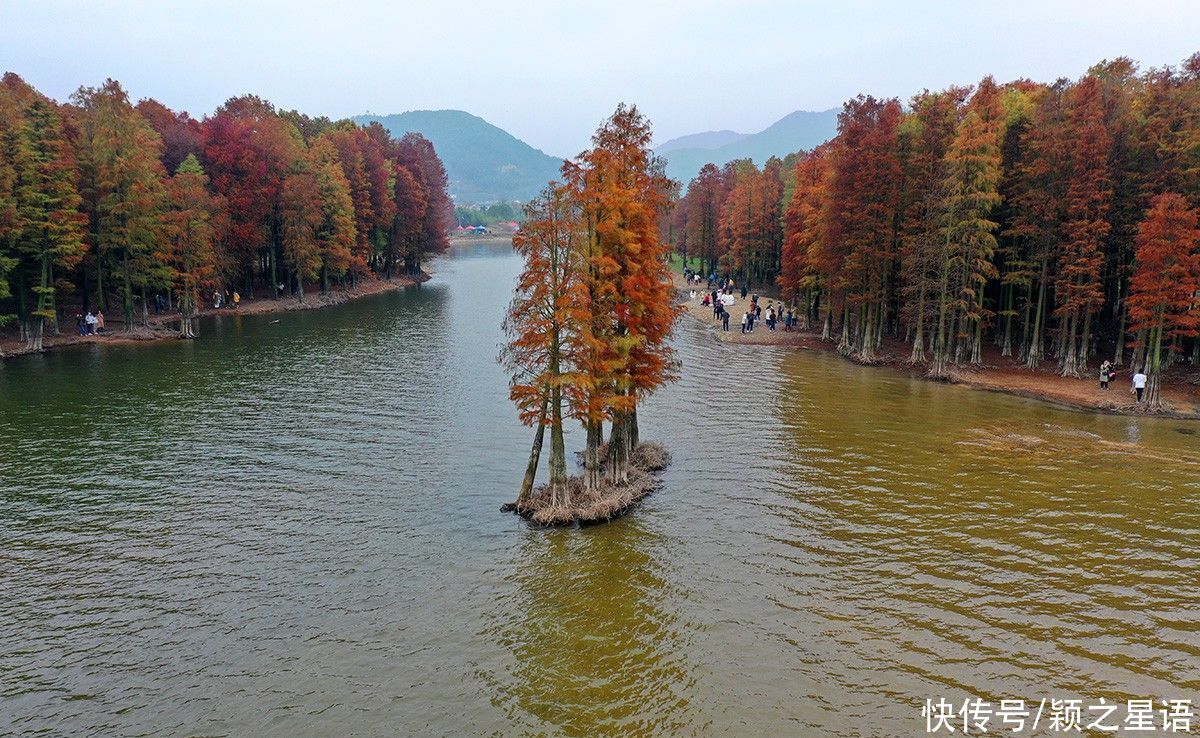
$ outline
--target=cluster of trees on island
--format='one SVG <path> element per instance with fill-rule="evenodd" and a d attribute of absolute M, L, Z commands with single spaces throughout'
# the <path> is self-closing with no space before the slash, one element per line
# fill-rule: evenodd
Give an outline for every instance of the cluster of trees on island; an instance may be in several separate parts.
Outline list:
<path fill-rule="evenodd" d="M 567 474 L 563 431 L 566 418 L 582 422 L 586 436 L 580 492 L 589 496 L 605 485 L 618 489 L 628 483 L 639 444 L 638 401 L 675 376 L 677 363 L 668 342 L 678 312 L 668 266 L 669 243 L 659 238 L 660 223 L 669 205 L 674 186 L 650 151 L 650 125 L 635 107 L 622 106 L 595 132 L 592 148 L 564 164 L 561 178 L 527 206 L 521 231 L 513 239 L 525 263 L 504 327 L 509 340 L 500 357 L 511 373 L 510 392 L 524 422 L 536 428 L 528 469 L 514 509 L 525 514 L 540 506 L 552 514 L 541 521 L 554 522 L 554 510 L 570 510 L 575 503 Z M 551 435 L 549 481 L 534 504 L 534 483 L 546 431 Z M 606 444 L 602 436 L 605 422 L 612 428 Z M 569 511 L 563 519 L 580 519 Z"/>
<path fill-rule="evenodd" d="M 395 140 L 378 124 L 363 126 L 279 110 L 256 96 L 233 97 L 202 121 L 149 99 L 133 104 L 120 84 L 110 79 L 98 88 L 82 88 L 61 105 L 9 72 L 0 82 L 0 316 L 16 317 L 31 348 L 40 349 L 45 325 L 55 330 L 64 296 L 76 294 L 83 309 L 109 310 L 114 297 L 128 329 L 147 318 L 149 297 L 159 293 L 175 298 L 182 315 L 182 332 L 189 336 L 200 297 L 223 287 L 279 294 L 281 287 L 302 297 L 306 283 L 324 290 L 374 274 L 389 278 L 399 269 L 417 274 L 426 255 L 446 249 L 453 216 L 444 169 L 431 144 L 417 133 Z"/>
<path fill-rule="evenodd" d="M 1200 365 L 1200 305 L 1200 236 L 1196 231 L 1200 194 L 1200 53 L 1177 67 L 1140 71 L 1128 58 L 1098 64 L 1077 81 L 996 83 L 990 76 L 974 86 L 919 93 L 905 106 L 898 100 L 860 96 L 844 105 L 836 138 L 816 149 L 768 161 L 760 170 L 749 160 L 703 168 L 675 209 L 669 226 L 675 247 L 686 256 L 703 258 L 707 271 L 760 285 L 772 283 L 799 306 L 802 319 L 863 361 L 874 361 L 886 337 L 903 338 L 912 363 L 929 362 L 931 374 L 943 375 L 951 364 L 981 362 L 986 341 L 1033 369 L 1052 358 L 1063 375 L 1080 376 L 1096 354 L 1148 370 L 1150 402 L 1156 402 L 1161 366 L 1184 357 Z"/>

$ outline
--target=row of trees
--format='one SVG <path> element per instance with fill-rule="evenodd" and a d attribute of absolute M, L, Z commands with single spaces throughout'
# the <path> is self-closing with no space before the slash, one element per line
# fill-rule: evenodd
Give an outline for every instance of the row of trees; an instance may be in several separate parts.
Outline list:
<path fill-rule="evenodd" d="M 546 429 L 551 435 L 549 498 L 552 505 L 570 505 L 563 434 L 564 417 L 581 421 L 586 433 L 584 488 L 591 490 L 600 486 L 605 468 L 615 485 L 627 480 L 631 452 L 638 442 L 637 402 L 674 377 L 676 362 L 667 343 L 677 314 L 667 260 L 669 245 L 659 238 L 660 219 L 668 206 L 672 185 L 650 152 L 650 125 L 635 107 L 622 106 L 595 132 L 592 148 L 563 165 L 563 181 L 553 183 L 527 207 L 522 229 L 513 240 L 525 263 L 505 325 L 508 341 L 501 358 L 511 372 L 511 395 L 525 423 L 536 426 L 535 441 L 517 506 L 531 494 Z M 603 445 L 603 423 L 612 424 L 608 444 Z"/>
<path fill-rule="evenodd" d="M 981 362 L 986 342 L 1034 369 L 1052 357 L 1063 375 L 1079 376 L 1098 352 L 1120 365 L 1130 359 L 1151 374 L 1150 396 L 1156 399 L 1160 365 L 1188 356 L 1200 364 L 1194 293 L 1199 286 L 1192 223 L 1200 200 L 1200 54 L 1175 67 L 1140 72 L 1129 59 L 1101 62 L 1078 81 L 1039 84 L 1024 79 L 1001 85 L 986 77 L 977 86 L 918 93 L 909 104 L 860 96 L 844 105 L 836 138 L 814 150 L 770 161 L 760 170 L 747 160 L 702 170 L 676 208 L 670 225 L 677 250 L 705 259 L 709 270 L 760 285 L 773 280 L 809 322 L 865 361 L 874 360 L 886 336 L 905 339 L 912 362 L 929 362 L 932 374 L 944 374 L 951 364 Z"/>
<path fill-rule="evenodd" d="M 414 133 L 396 141 L 378 123 L 366 127 L 280 110 L 254 96 L 234 97 L 201 121 L 149 99 L 134 104 L 117 81 L 78 90 L 67 104 L 58 104 L 9 72 L 0 83 L 0 315 L 17 318 L 31 348 L 40 349 L 45 325 L 56 331 L 63 300 L 74 293 L 83 311 L 121 309 L 126 330 L 148 319 L 149 298 L 160 293 L 179 305 L 183 334 L 190 337 L 200 295 L 227 288 L 278 295 L 281 288 L 303 297 L 306 284 L 324 290 L 374 274 L 389 278 L 400 268 L 416 274 L 425 255 L 446 249 L 453 218 L 444 169 L 429 141 Z"/>

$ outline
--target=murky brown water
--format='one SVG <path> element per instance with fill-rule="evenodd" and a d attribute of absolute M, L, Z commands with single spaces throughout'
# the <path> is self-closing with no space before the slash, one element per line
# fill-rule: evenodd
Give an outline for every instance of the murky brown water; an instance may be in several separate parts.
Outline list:
<path fill-rule="evenodd" d="M 0 364 L 0 733 L 79 735 L 369 735 L 566 734 L 910 735 L 923 733 L 925 697 L 1200 697 L 1200 439 L 1189 424 L 1087 415 L 848 365 L 835 357 L 720 344 L 698 322 L 681 323 L 682 380 L 651 400 L 643 415 L 644 435 L 664 441 L 676 453 L 663 490 L 621 522 L 583 530 L 536 531 L 496 509 L 515 492 L 531 434 L 515 422 L 494 357 L 516 260 L 507 252 L 481 248 L 441 261 L 429 285 L 329 310 L 207 323 L 200 341 L 147 347 L 92 347 Z"/>

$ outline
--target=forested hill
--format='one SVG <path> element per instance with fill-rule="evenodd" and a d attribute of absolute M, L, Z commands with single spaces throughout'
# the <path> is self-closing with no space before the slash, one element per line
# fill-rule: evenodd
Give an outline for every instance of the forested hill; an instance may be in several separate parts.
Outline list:
<path fill-rule="evenodd" d="M 450 195 L 459 203 L 485 203 L 516 200 L 525 201 L 532 199 L 550 180 L 558 178 L 562 160 L 534 148 L 503 130 L 474 115 L 459 110 L 413 111 L 385 116 L 369 115 L 358 116 L 353 119 L 360 124 L 377 120 L 395 136 L 414 131 L 420 133 L 432 142 L 448 174 Z"/>
<path fill-rule="evenodd" d="M 731 131 L 693 134 L 668 141 L 656 147 L 656 152 L 667 159 L 667 175 L 685 184 L 694 178 L 704 164 L 713 163 L 719 166 L 737 159 L 749 158 L 760 166 L 772 156 L 782 157 L 802 149 L 810 149 L 832 138 L 836 134 L 838 108 L 819 112 L 794 111 L 762 131 L 754 134 L 741 134 Z"/>

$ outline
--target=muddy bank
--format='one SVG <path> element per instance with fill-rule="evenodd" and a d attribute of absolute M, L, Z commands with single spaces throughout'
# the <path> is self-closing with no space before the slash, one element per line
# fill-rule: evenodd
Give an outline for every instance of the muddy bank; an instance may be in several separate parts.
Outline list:
<path fill-rule="evenodd" d="M 568 503 L 551 501 L 547 484 L 537 487 L 526 501 L 504 505 L 502 511 L 513 512 L 539 525 L 551 526 L 596 524 L 609 521 L 626 513 L 640 501 L 660 487 L 661 480 L 657 473 L 669 465 L 671 457 L 668 451 L 657 443 L 644 442 L 634 448 L 630 456 L 630 469 L 628 481 L 619 484 L 606 481 L 595 490 L 586 490 L 581 475 L 568 479 Z M 607 467 L 602 472 L 607 481 Z"/>
<path fill-rule="evenodd" d="M 1137 403 L 1130 389 L 1130 368 L 1123 366 L 1108 390 L 1102 390 L 1093 375 L 1098 375 L 1098 366 L 1084 378 L 1062 377 L 1052 370 L 1054 361 L 1042 362 L 1046 369 L 1031 370 L 1002 355 L 998 348 L 989 344 L 984 349 L 983 364 L 954 367 L 946 378 L 929 377 L 927 363 L 908 362 L 911 346 L 902 341 L 888 338 L 872 365 L 886 366 L 914 377 L 931 381 L 940 381 L 1037 400 L 1068 409 L 1126 415 L 1149 415 L 1182 419 L 1200 419 L 1200 371 L 1193 367 L 1177 366 L 1165 372 L 1161 392 L 1165 411 L 1153 413 Z M 702 284 L 696 299 L 691 298 L 691 289 L 676 275 L 686 314 L 709 325 L 720 340 L 736 344 L 788 346 L 804 350 L 837 352 L 836 341 L 822 340 L 819 332 L 802 330 L 784 331 L 781 322 L 775 332 L 768 331 L 764 321 L 757 321 L 753 333 L 740 333 L 740 321 L 751 300 L 735 293 L 736 302 L 730 309 L 730 329 L 726 332 L 714 318 L 712 308 L 701 304 L 698 298 L 704 292 Z M 760 299 L 764 312 L 769 304 L 781 304 L 777 297 L 761 294 Z M 852 357 L 845 357 L 849 361 L 860 363 Z"/>
<path fill-rule="evenodd" d="M 352 288 L 336 289 L 323 295 L 316 291 L 306 294 L 303 302 L 294 296 L 276 298 L 264 297 L 253 299 L 243 299 L 236 309 L 231 306 L 214 309 L 211 302 L 196 313 L 198 318 L 214 315 L 244 315 L 276 313 L 323 308 L 417 284 L 430 278 L 429 274 L 423 272 L 419 275 L 396 277 L 391 280 L 377 279 L 362 280 Z M 107 320 L 107 329 L 101 334 L 81 336 L 77 334 L 73 319 L 68 319 L 76 310 L 68 309 L 60 323 L 61 335 L 46 334 L 43 338 L 42 352 L 87 343 L 110 344 L 125 344 L 180 339 L 178 310 L 151 315 L 147 325 L 138 325 L 128 331 L 124 330 L 120 315 L 110 315 Z M 13 328 L 9 330 L 13 335 L 0 336 L 0 359 L 38 352 L 28 348 Z"/>

